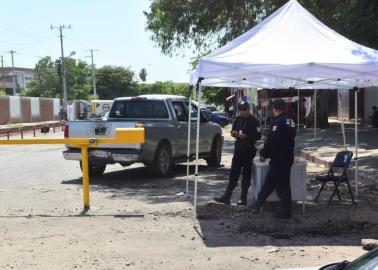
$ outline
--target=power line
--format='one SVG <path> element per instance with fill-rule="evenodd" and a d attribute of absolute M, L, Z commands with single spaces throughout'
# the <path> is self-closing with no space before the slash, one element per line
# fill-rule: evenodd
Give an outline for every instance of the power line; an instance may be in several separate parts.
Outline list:
<path fill-rule="evenodd" d="M 13 30 L 11 30 L 5 27 L 0 25 L 0 28 L 10 33 L 12 33 L 16 34 L 30 38 L 50 38 L 54 37 L 53 35 L 43 36 L 37 36 L 23 33 Z"/>

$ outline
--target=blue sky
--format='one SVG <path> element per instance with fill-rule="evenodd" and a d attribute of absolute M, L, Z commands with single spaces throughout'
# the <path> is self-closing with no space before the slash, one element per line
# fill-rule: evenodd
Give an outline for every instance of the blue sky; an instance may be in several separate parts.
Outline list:
<path fill-rule="evenodd" d="M 34 67 L 39 58 L 48 55 L 55 59 L 60 57 L 60 42 L 58 36 L 58 29 L 50 30 L 50 25 L 71 25 L 71 30 L 64 30 L 64 50 L 66 56 L 72 51 L 76 51 L 74 58 L 82 59 L 90 63 L 89 53 L 85 50 L 93 49 L 100 50 L 94 54 L 97 68 L 104 65 L 113 65 L 129 67 L 138 73 L 141 68 L 145 67 L 148 73 L 147 81 L 152 82 L 159 80 L 169 80 L 177 82 L 188 82 L 189 61 L 193 53 L 189 50 L 181 53 L 186 56 L 175 56 L 171 58 L 162 54 L 159 49 L 150 39 L 150 33 L 145 31 L 145 17 L 142 12 L 149 9 L 150 0 L 67 0 L 63 1 L 35 0 L 29 1 L 3 1 L 1 9 L 0 32 L 0 53 L 4 58 L 4 66 L 11 66 L 11 56 L 6 52 L 12 49 L 18 52 L 14 57 L 16 67 Z"/>

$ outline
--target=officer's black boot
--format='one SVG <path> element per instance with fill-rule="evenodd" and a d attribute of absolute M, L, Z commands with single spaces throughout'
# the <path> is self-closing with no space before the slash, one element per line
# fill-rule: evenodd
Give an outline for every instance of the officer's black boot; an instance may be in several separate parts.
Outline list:
<path fill-rule="evenodd" d="M 241 194 L 240 199 L 237 203 L 237 205 L 247 205 L 247 197 L 248 189 L 247 191 L 243 190 L 242 190 Z"/>
<path fill-rule="evenodd" d="M 291 200 L 289 201 L 282 202 L 283 210 L 282 212 L 274 215 L 275 218 L 280 219 L 292 219 L 291 202 Z"/>
<path fill-rule="evenodd" d="M 261 208 L 262 204 L 261 201 L 257 200 L 256 202 L 252 203 L 249 205 L 247 206 L 251 209 L 252 213 L 256 214 L 260 214 L 261 212 Z"/>
<path fill-rule="evenodd" d="M 230 199 L 232 194 L 233 193 L 228 190 L 226 190 L 224 194 L 220 197 L 215 197 L 214 200 L 215 201 L 219 203 L 222 203 L 226 205 L 230 205 Z"/>

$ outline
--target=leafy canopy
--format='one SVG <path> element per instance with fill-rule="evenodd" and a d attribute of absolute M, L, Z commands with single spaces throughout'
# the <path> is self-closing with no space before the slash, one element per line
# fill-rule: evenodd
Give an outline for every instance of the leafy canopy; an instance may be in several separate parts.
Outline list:
<path fill-rule="evenodd" d="M 144 12 L 147 20 L 146 29 L 152 33 L 151 39 L 158 45 L 163 53 L 170 55 L 187 47 L 194 47 L 197 54 L 202 54 L 206 51 L 220 47 L 250 29 L 288 1 L 284 0 L 189 0 L 152 0 L 149 10 Z M 300 3 L 323 22 L 340 33 L 355 41 L 374 48 L 378 47 L 378 1 L 364 0 L 299 0 Z"/>

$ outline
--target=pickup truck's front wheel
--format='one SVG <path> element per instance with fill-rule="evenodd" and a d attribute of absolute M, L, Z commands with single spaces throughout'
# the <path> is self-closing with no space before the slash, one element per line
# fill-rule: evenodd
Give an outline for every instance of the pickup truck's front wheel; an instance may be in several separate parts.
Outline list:
<path fill-rule="evenodd" d="M 154 176 L 162 177 L 166 176 L 171 172 L 172 164 L 171 149 L 169 145 L 165 143 L 159 145 L 155 153 L 154 161 L 150 164 L 147 165 L 150 174 Z"/>
<path fill-rule="evenodd" d="M 92 177 L 97 177 L 102 176 L 105 171 L 106 167 L 106 165 L 97 165 L 89 164 L 89 176 Z M 82 163 L 80 160 L 80 168 L 82 171 Z"/>
<path fill-rule="evenodd" d="M 211 150 L 210 157 L 206 159 L 207 164 L 212 167 L 216 167 L 220 166 L 221 162 L 222 150 L 222 141 L 220 136 L 219 135 L 215 137 L 213 141 Z"/>

